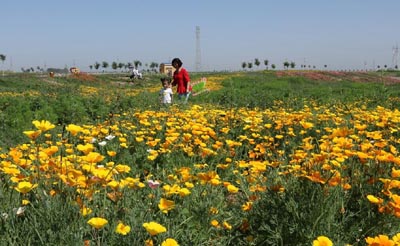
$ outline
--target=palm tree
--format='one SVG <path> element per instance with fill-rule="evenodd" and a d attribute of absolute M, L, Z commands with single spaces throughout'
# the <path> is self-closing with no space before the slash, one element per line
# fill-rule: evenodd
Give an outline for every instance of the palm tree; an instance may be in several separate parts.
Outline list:
<path fill-rule="evenodd" d="M 268 66 L 269 62 L 268 60 L 264 60 L 264 65 L 265 65 L 267 70 L 268 70 Z"/>
<path fill-rule="evenodd" d="M 290 62 L 290 66 L 292 69 L 295 68 L 296 65 L 295 62 L 291 61 L 293 62 Z"/>
<path fill-rule="evenodd" d="M 248 68 L 251 69 L 253 65 L 250 61 L 247 65 Z"/>
<path fill-rule="evenodd" d="M 274 65 L 273 63 L 271 66 L 272 69 L 275 69 L 276 67 L 275 63 Z"/>

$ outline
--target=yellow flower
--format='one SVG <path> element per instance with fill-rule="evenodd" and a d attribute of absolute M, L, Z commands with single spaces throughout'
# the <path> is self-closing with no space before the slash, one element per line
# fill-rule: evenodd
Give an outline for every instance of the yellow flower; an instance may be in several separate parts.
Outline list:
<path fill-rule="evenodd" d="M 97 163 L 103 161 L 105 157 L 100 154 L 96 152 L 91 152 L 87 154 L 84 158 L 87 162 L 92 163 Z"/>
<path fill-rule="evenodd" d="M 214 227 L 219 227 L 219 222 L 218 221 L 214 219 L 215 220 L 213 220 L 209 223 Z"/>
<path fill-rule="evenodd" d="M 253 203 L 251 202 L 246 202 L 246 203 L 242 205 L 242 209 L 243 211 L 247 211 L 251 210 L 252 206 Z"/>
<path fill-rule="evenodd" d="M 333 246 L 333 244 L 331 240 L 327 237 L 323 236 L 319 236 L 316 240 L 313 241 L 313 246 Z"/>
<path fill-rule="evenodd" d="M 172 210 L 175 206 L 175 205 L 174 201 L 165 199 L 163 198 L 161 198 L 159 203 L 158 206 L 160 210 L 164 213 L 168 213 L 168 211 Z"/>
<path fill-rule="evenodd" d="M 71 124 L 69 125 L 65 128 L 65 129 L 70 132 L 72 136 L 76 136 L 79 132 L 83 131 L 83 128 L 77 125 Z"/>
<path fill-rule="evenodd" d="M 379 204 L 383 203 L 383 200 L 380 198 L 376 197 L 372 195 L 367 195 L 367 198 L 370 202 L 375 204 Z"/>
<path fill-rule="evenodd" d="M 107 151 L 107 153 L 110 157 L 114 157 L 117 153 L 118 152 L 112 151 Z"/>
<path fill-rule="evenodd" d="M 35 131 L 24 131 L 23 133 L 28 137 L 33 140 L 35 140 L 41 133 L 41 131 L 39 130 Z"/>
<path fill-rule="evenodd" d="M 162 242 L 161 246 L 179 246 L 179 245 L 175 240 L 171 238 L 168 238 Z"/>
<path fill-rule="evenodd" d="M 22 201 L 22 205 L 26 206 L 26 205 L 30 204 L 30 201 L 25 199 L 23 200 Z"/>
<path fill-rule="evenodd" d="M 230 184 L 227 186 L 227 189 L 230 194 L 231 193 L 237 193 L 239 190 L 240 189 L 235 186 Z"/>
<path fill-rule="evenodd" d="M 155 222 L 151 222 L 147 223 L 143 223 L 143 226 L 151 236 L 154 236 L 167 231 L 165 227 Z"/>
<path fill-rule="evenodd" d="M 154 244 L 152 240 L 153 239 L 148 239 L 146 240 L 145 241 L 145 246 L 153 246 Z"/>
<path fill-rule="evenodd" d="M 191 194 L 190 190 L 186 188 L 182 188 L 180 189 L 179 190 L 179 194 L 182 198 L 183 197 L 187 196 Z"/>
<path fill-rule="evenodd" d="M 50 123 L 51 122 L 43 120 L 41 121 L 36 120 L 32 122 L 38 130 L 40 130 L 44 132 L 49 130 L 55 128 L 55 125 Z"/>
<path fill-rule="evenodd" d="M 86 216 L 92 213 L 92 209 L 89 208 L 85 206 L 84 205 L 80 211 L 82 215 L 82 216 Z"/>
<path fill-rule="evenodd" d="M 228 230 L 231 230 L 232 228 L 232 227 L 228 222 L 224 221 L 223 223 L 223 227 Z"/>
<path fill-rule="evenodd" d="M 394 246 L 395 244 L 393 240 L 390 240 L 388 236 L 384 235 L 379 235 L 379 236 L 372 238 L 373 237 L 368 237 L 365 239 L 367 244 L 367 245 L 376 246 L 374 245 L 381 246 L 379 245 L 386 246 Z"/>
<path fill-rule="evenodd" d="M 87 223 L 96 229 L 100 229 L 104 227 L 108 222 L 106 219 L 99 217 L 93 217 L 95 218 L 91 218 Z"/>
<path fill-rule="evenodd" d="M 77 145 L 77 149 L 82 152 L 86 155 L 93 151 L 94 149 L 94 148 L 93 144 L 88 143 L 84 145 L 80 144 Z"/>
<path fill-rule="evenodd" d="M 16 185 L 15 190 L 17 190 L 19 192 L 24 194 L 30 192 L 32 189 L 37 187 L 38 186 L 37 184 L 33 184 L 29 182 L 25 181 L 21 181 L 23 182 L 19 182 L 17 186 Z"/>
<path fill-rule="evenodd" d="M 126 225 L 120 222 L 117 226 L 115 230 L 115 232 L 122 235 L 126 235 L 130 232 L 131 228 L 129 225 Z"/>

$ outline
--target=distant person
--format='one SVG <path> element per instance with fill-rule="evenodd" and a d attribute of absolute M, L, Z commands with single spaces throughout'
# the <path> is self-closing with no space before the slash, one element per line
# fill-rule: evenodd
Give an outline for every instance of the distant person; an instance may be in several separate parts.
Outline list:
<path fill-rule="evenodd" d="M 162 88 L 159 93 L 160 98 L 160 102 L 165 105 L 170 105 L 173 101 L 173 92 L 171 88 L 171 83 L 170 79 L 165 78 L 161 78 Z"/>
<path fill-rule="evenodd" d="M 178 58 L 174 58 L 171 63 L 175 70 L 173 74 L 173 77 L 172 86 L 177 86 L 177 90 L 178 98 L 180 99 L 184 99 L 186 103 L 188 99 L 191 92 L 190 78 L 188 73 L 186 69 L 181 65 L 183 65 L 182 61 Z"/>
<path fill-rule="evenodd" d="M 133 67 L 129 67 L 131 68 L 131 72 L 130 79 L 136 79 L 134 78 L 142 79 L 143 76 L 142 75 L 136 67 L 132 66 Z"/>

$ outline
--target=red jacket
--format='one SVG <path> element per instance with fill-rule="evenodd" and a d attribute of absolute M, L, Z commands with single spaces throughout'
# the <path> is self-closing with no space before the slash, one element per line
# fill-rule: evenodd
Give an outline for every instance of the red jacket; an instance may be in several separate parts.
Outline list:
<path fill-rule="evenodd" d="M 177 85 L 177 93 L 180 94 L 186 93 L 188 85 L 189 81 L 190 83 L 190 78 L 188 73 L 186 69 L 182 67 L 180 69 L 176 70 L 175 71 L 173 75 L 173 81 L 172 85 L 174 86 Z M 189 91 L 191 91 L 191 87 L 189 87 Z"/>

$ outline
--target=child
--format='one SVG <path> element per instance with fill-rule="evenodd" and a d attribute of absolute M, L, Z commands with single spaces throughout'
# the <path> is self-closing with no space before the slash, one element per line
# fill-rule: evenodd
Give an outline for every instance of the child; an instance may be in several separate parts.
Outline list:
<path fill-rule="evenodd" d="M 160 97 L 160 102 L 164 104 L 164 105 L 168 105 L 172 103 L 173 97 L 173 93 L 171 87 L 171 83 L 170 79 L 164 78 L 162 78 L 160 79 L 163 87 L 160 91 L 159 93 Z"/>

